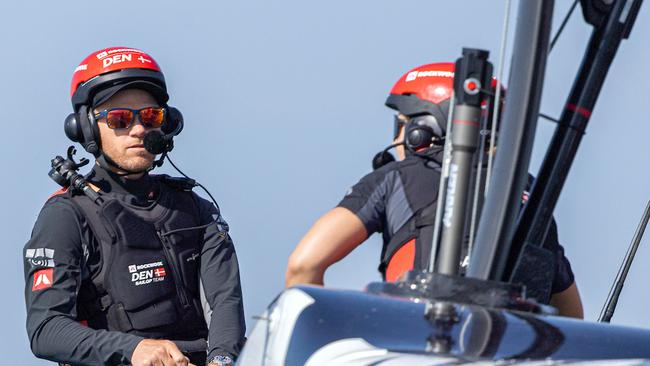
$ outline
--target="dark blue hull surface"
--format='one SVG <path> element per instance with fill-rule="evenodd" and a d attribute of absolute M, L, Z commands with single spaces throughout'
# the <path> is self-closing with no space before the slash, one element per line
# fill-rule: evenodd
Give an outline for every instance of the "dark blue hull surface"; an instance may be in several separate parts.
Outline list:
<path fill-rule="evenodd" d="M 240 365 L 302 365 L 335 364 L 343 365 L 472 363 L 479 361 L 516 363 L 543 360 L 547 363 L 554 361 L 600 361 L 596 363 L 638 364 L 650 359 L 650 330 L 595 323 L 554 316 L 541 316 L 527 313 L 454 304 L 457 316 L 451 324 L 444 325 L 428 320 L 425 316 L 426 303 L 354 291 L 334 290 L 315 287 L 298 287 L 283 292 L 270 306 L 254 328 L 239 361 Z"/>

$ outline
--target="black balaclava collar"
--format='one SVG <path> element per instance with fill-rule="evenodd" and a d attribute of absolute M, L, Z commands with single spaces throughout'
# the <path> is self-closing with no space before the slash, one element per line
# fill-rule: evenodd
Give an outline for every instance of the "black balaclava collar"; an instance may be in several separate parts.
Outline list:
<path fill-rule="evenodd" d="M 158 187 L 154 179 L 147 173 L 137 179 L 128 179 L 97 164 L 96 163 L 88 177 L 92 184 L 96 185 L 102 192 L 116 194 L 130 198 L 131 203 L 138 205 L 145 204 L 153 200 L 157 197 Z"/>

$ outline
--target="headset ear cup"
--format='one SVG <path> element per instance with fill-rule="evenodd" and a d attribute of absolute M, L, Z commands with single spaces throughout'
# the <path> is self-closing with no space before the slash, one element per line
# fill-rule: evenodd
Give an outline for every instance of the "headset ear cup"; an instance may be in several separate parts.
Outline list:
<path fill-rule="evenodd" d="M 65 118 L 64 125 L 64 130 L 67 137 L 72 141 L 81 143 L 83 139 L 83 134 L 81 130 L 78 118 L 75 113 L 71 113 Z"/>
<path fill-rule="evenodd" d="M 81 138 L 79 141 L 86 151 L 94 156 L 98 156 L 100 152 L 99 141 L 99 134 L 98 127 L 93 115 L 89 112 L 89 108 L 85 105 L 80 107 L 79 111 L 77 114 L 77 123 L 81 132 Z"/>
<path fill-rule="evenodd" d="M 434 133 L 432 128 L 428 126 L 419 124 L 415 121 L 408 124 L 405 133 L 405 137 L 406 147 L 410 150 L 416 151 L 422 148 L 425 148 L 430 146 L 434 137 Z"/>
<path fill-rule="evenodd" d="M 167 118 L 162 128 L 162 132 L 167 135 L 171 135 L 175 136 L 179 134 L 182 130 L 184 126 L 184 122 L 182 114 L 177 108 L 173 107 L 167 107 Z"/>

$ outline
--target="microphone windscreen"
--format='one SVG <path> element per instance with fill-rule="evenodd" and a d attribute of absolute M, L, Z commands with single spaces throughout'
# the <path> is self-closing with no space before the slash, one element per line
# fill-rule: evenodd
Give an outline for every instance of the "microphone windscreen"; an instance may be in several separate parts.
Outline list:
<path fill-rule="evenodd" d="M 168 142 L 163 133 L 159 131 L 151 131 L 144 135 L 143 144 L 145 149 L 150 153 L 156 155 L 163 153 L 166 149 Z"/>
<path fill-rule="evenodd" d="M 375 155 L 372 161 L 372 165 L 373 169 L 374 170 L 378 169 L 387 164 L 391 162 L 395 161 L 394 155 L 385 150 L 380 152 Z"/>

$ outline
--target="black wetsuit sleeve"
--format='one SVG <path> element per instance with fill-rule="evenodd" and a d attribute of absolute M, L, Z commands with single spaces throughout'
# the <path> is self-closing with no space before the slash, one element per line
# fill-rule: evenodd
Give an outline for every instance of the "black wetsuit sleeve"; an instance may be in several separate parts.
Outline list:
<path fill-rule="evenodd" d="M 551 291 L 553 294 L 561 292 L 565 290 L 573 284 L 575 280 L 569 260 L 566 257 L 564 253 L 564 249 L 560 243 L 559 243 L 557 226 L 555 220 L 553 219 L 549 228 L 544 247 L 553 251 L 556 259 L 556 271 Z"/>
<path fill-rule="evenodd" d="M 209 202 L 202 200 L 202 215 L 205 223 L 217 220 L 215 224 L 208 226 L 204 235 L 204 241 L 201 256 L 201 281 L 206 298 L 211 310 L 208 344 L 208 361 L 218 355 L 228 355 L 234 359 L 239 354 L 245 339 L 245 325 L 242 294 L 240 281 L 238 261 L 233 243 L 228 233 L 228 226 L 221 216 L 219 210 Z"/>
<path fill-rule="evenodd" d="M 391 169 L 389 164 L 364 176 L 360 181 L 350 188 L 343 199 L 339 202 L 338 207 L 342 207 L 347 209 L 354 213 L 363 223 L 369 236 L 376 232 L 381 232 L 384 230 L 386 214 L 386 197 L 389 197 L 390 192 L 393 187 L 397 172 Z"/>
<path fill-rule="evenodd" d="M 25 298 L 27 314 L 27 331 L 32 351 L 37 357 L 77 365 L 130 364 L 130 359 L 135 348 L 142 338 L 123 333 L 88 328 L 77 321 L 76 301 L 82 278 L 88 275 L 85 265 L 84 249 L 89 232 L 69 200 L 59 197 L 55 197 L 46 203 L 40 213 L 33 230 L 31 238 L 27 243 L 23 252 L 25 283 Z"/>

